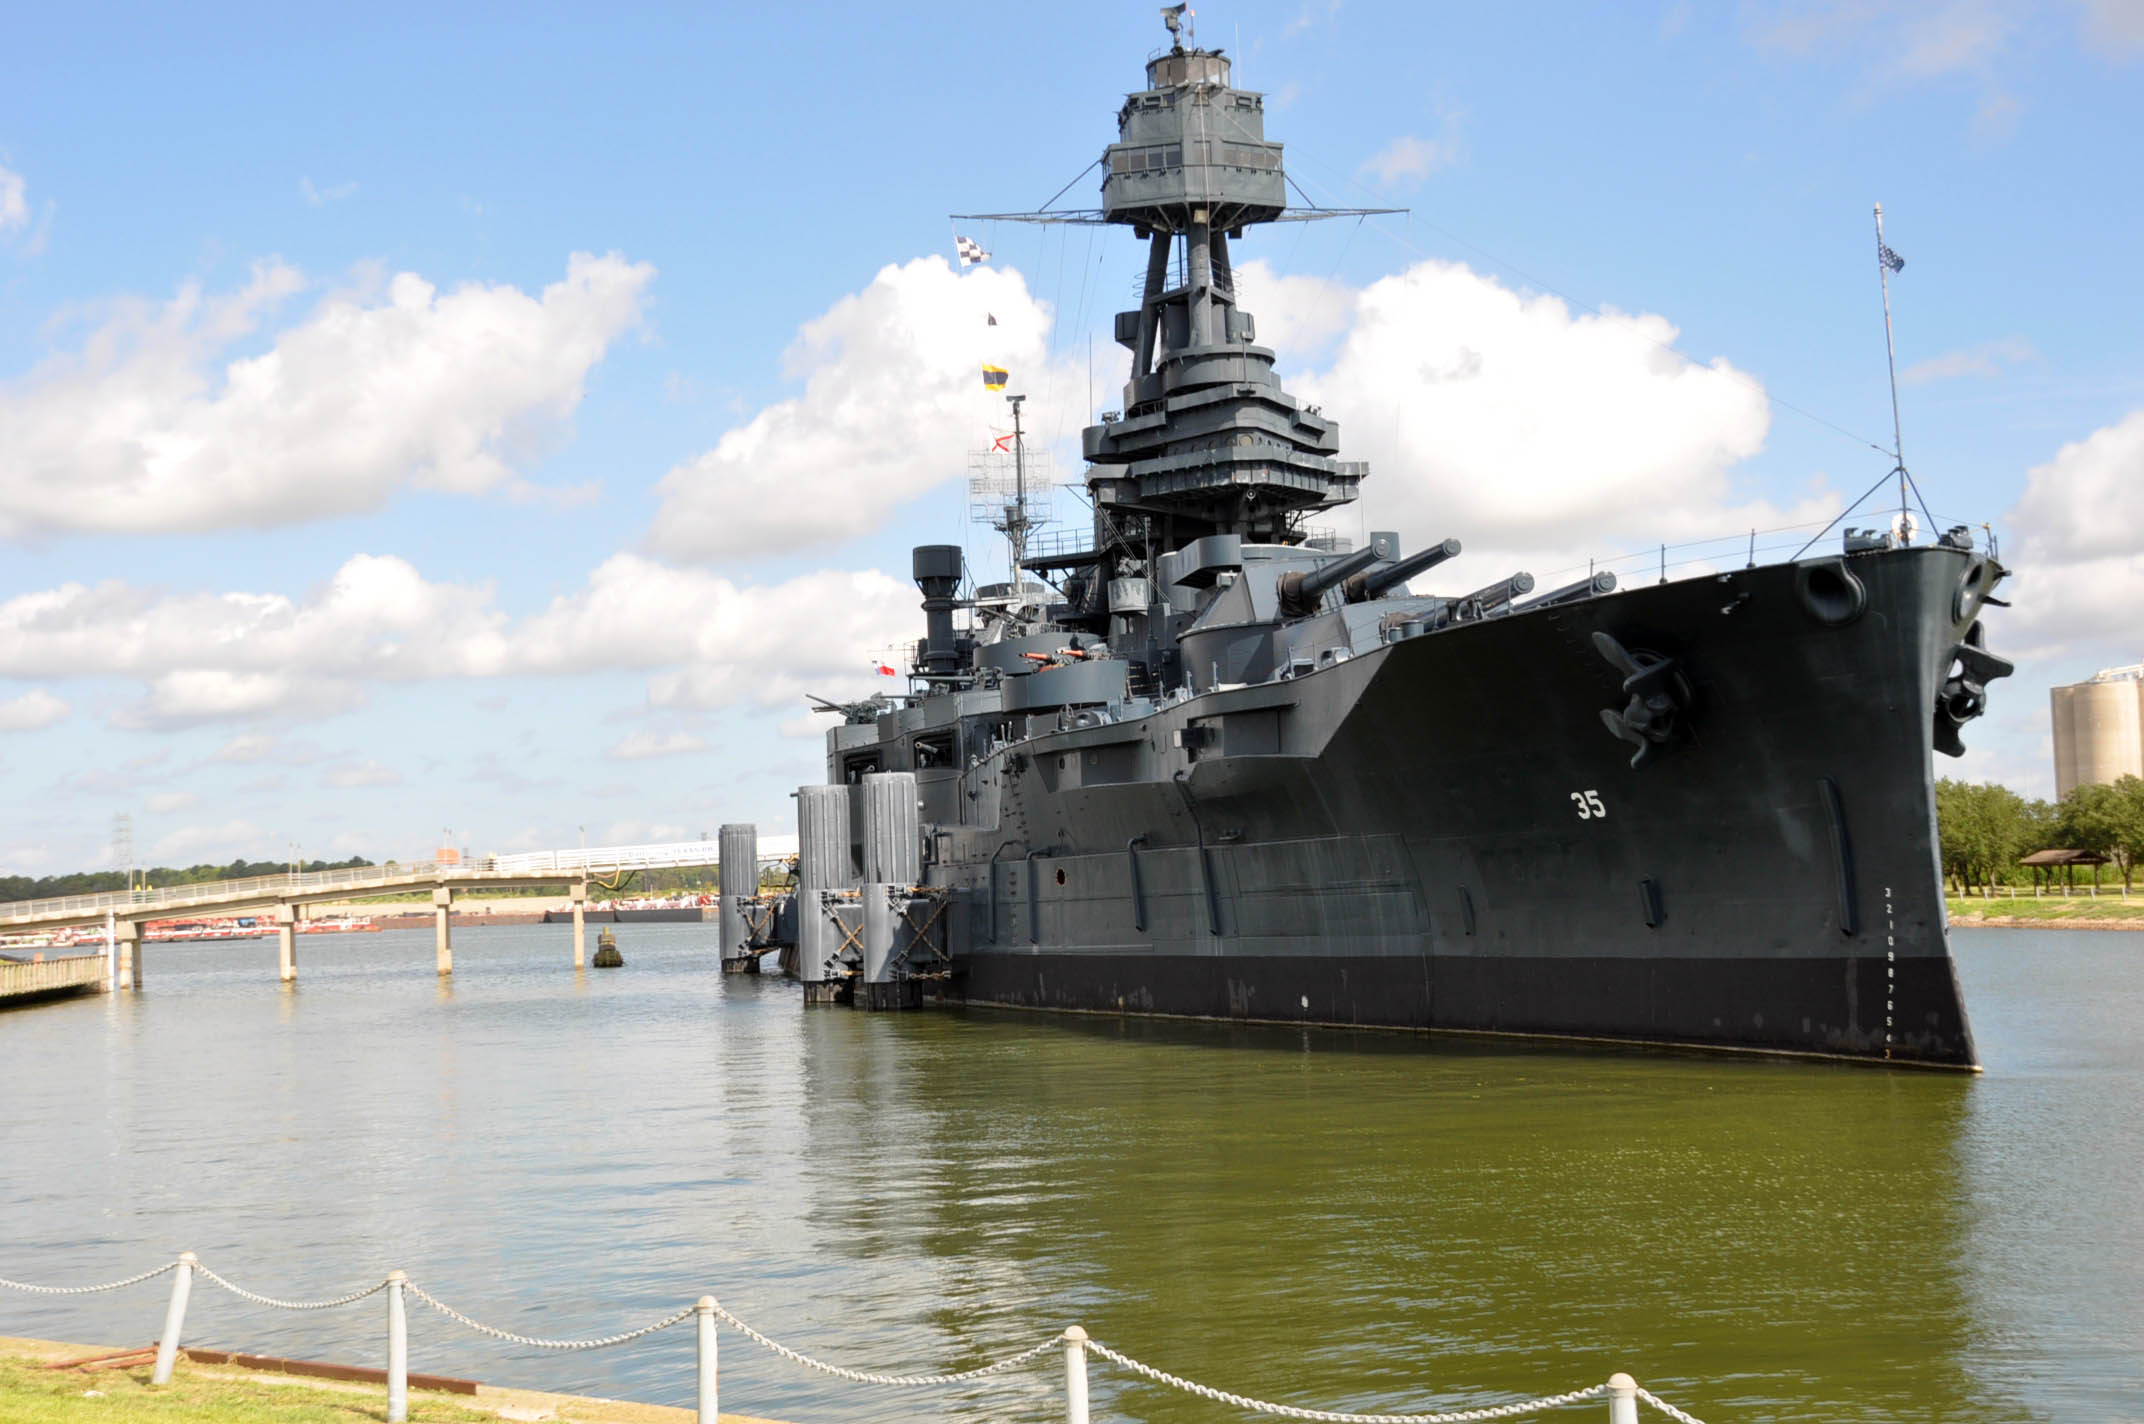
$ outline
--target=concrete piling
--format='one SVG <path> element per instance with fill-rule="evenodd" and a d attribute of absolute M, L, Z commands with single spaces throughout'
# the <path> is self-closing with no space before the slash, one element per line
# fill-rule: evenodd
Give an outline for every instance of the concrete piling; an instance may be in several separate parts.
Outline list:
<path fill-rule="evenodd" d="M 433 890 L 435 937 L 435 965 L 437 974 L 444 977 L 452 975 L 452 954 L 450 934 L 450 919 L 453 891 L 450 887 L 440 886 Z"/>
<path fill-rule="evenodd" d="M 297 976 L 296 926 L 303 913 L 302 907 L 290 904 L 281 904 L 276 907 L 275 918 L 278 930 L 278 946 L 279 980 L 283 983 L 293 983 Z"/>
<path fill-rule="evenodd" d="M 803 985 L 805 1003 L 834 1002 L 841 981 L 830 976 L 829 964 L 842 945 L 842 930 L 824 903 L 823 892 L 851 889 L 858 882 L 849 840 L 849 785 L 809 785 L 798 790 L 799 862 L 797 901 L 798 978 Z"/>
<path fill-rule="evenodd" d="M 143 925 L 137 921 L 118 921 L 115 926 L 118 967 L 118 987 L 122 989 L 140 989 L 142 981 L 143 957 Z"/>
<path fill-rule="evenodd" d="M 577 971 L 587 967 L 585 909 L 587 897 L 587 885 L 584 879 L 569 886 L 573 933 L 573 966 Z"/>
<path fill-rule="evenodd" d="M 756 903 L 758 890 L 757 834 L 755 824 L 724 824 L 718 832 L 719 873 L 718 917 L 719 956 L 724 973 L 758 973 L 761 954 L 750 948 L 753 927 L 746 913 L 747 903 Z"/>

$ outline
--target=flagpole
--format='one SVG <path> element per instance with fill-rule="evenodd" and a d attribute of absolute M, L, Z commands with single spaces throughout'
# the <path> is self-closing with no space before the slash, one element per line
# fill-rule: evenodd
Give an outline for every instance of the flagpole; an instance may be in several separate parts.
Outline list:
<path fill-rule="evenodd" d="M 1012 607 L 1017 610 L 1023 592 L 1022 586 L 1027 514 L 1025 503 L 1024 460 L 1024 443 L 1021 420 L 1021 407 L 1025 395 L 1008 395 L 1007 399 L 1012 408 L 1015 423 L 1014 442 L 1016 480 L 1016 501 L 1011 521 Z"/>
<path fill-rule="evenodd" d="M 1892 317 L 1888 299 L 1888 276 L 1891 270 L 1884 256 L 1886 250 L 1882 222 L 1883 210 L 1880 201 L 1873 206 L 1877 243 L 1877 254 L 1885 324 L 1887 357 L 1894 422 L 1894 454 L 1899 480 L 1901 519 L 1909 514 L 1907 477 L 1902 452 L 1902 432 L 1898 397 Z"/>

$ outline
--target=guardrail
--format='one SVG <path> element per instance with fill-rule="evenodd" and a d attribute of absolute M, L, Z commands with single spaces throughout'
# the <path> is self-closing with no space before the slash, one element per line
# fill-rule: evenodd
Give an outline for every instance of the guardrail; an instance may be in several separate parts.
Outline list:
<path fill-rule="evenodd" d="M 387 1299 L 387 1419 L 393 1424 L 406 1422 L 408 1405 L 407 1303 L 411 1297 L 464 1327 L 507 1342 L 544 1350 L 572 1351 L 613 1347 L 694 1320 L 697 1355 L 697 1417 L 700 1424 L 718 1424 L 718 1322 L 795 1364 L 855 1383 L 898 1388 L 945 1386 L 1006 1374 L 1061 1349 L 1065 1363 L 1066 1424 L 1090 1424 L 1088 1358 L 1090 1353 L 1151 1382 L 1242 1410 L 1327 1424 L 1461 1424 L 1522 1417 L 1606 1398 L 1610 1424 L 1637 1424 L 1640 1400 L 1681 1424 L 1703 1422 L 1638 1385 L 1631 1376 L 1619 1372 L 1604 1382 L 1553 1395 L 1485 1407 L 1435 1413 L 1365 1414 L 1306 1408 L 1239 1395 L 1173 1375 L 1118 1351 L 1074 1325 L 987 1364 L 958 1372 L 882 1375 L 827 1363 L 769 1338 L 706 1296 L 661 1318 L 617 1334 L 577 1340 L 528 1337 L 482 1323 L 434 1297 L 397 1269 L 375 1284 L 329 1300 L 302 1303 L 258 1294 L 229 1282 L 186 1251 L 173 1262 L 122 1280 L 88 1287 L 39 1286 L 0 1278 L 0 1287 L 47 1295 L 81 1295 L 127 1288 L 169 1273 L 173 1276 L 151 1382 L 160 1386 L 170 1382 L 196 1273 L 244 1300 L 282 1310 L 309 1311 L 341 1308 L 384 1292 Z"/>

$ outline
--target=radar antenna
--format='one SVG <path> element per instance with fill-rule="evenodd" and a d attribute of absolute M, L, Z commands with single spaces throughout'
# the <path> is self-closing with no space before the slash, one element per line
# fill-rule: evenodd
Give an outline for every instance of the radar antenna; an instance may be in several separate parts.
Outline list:
<path fill-rule="evenodd" d="M 1163 7 L 1160 12 L 1164 23 L 1178 49 L 1185 43 L 1194 39 L 1193 28 L 1189 22 L 1195 18 L 1195 12 L 1188 3 L 1180 3 L 1172 6 Z"/>

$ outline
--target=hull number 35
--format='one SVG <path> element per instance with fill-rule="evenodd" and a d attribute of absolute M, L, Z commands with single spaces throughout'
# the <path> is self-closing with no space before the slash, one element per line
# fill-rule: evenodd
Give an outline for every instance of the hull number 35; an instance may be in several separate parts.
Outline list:
<path fill-rule="evenodd" d="M 1605 818 L 1606 814 L 1605 806 L 1597 790 L 1589 789 L 1568 793 L 1575 806 L 1578 818 L 1582 820 L 1588 820 Z"/>

